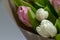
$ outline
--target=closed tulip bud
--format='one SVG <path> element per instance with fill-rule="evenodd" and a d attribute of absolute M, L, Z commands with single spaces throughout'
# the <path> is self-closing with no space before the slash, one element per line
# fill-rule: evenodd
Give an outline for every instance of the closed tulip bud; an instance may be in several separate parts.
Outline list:
<path fill-rule="evenodd" d="M 36 28 L 36 29 L 38 33 L 39 34 L 44 37 L 54 37 L 56 35 L 57 31 L 55 27 L 52 23 L 53 22 L 51 22 L 48 20 L 42 20 L 41 25 Z"/>
<path fill-rule="evenodd" d="M 30 23 L 28 16 L 28 7 L 24 6 L 19 6 L 17 13 L 19 17 L 20 20 L 26 25 L 30 27 L 32 26 Z"/>
<path fill-rule="evenodd" d="M 48 18 L 49 13 L 47 12 L 49 11 L 46 11 L 42 8 L 41 8 L 37 10 L 36 15 L 36 19 L 40 21 L 44 19 Z"/>

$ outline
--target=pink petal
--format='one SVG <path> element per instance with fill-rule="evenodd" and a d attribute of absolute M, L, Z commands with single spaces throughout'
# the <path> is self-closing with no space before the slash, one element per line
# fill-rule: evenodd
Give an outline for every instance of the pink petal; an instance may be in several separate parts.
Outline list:
<path fill-rule="evenodd" d="M 28 13 L 27 15 L 28 8 L 25 6 L 20 6 L 18 9 L 17 15 L 18 13 L 19 18 L 25 25 L 30 26 L 31 26 L 30 21 L 29 23 Z"/>

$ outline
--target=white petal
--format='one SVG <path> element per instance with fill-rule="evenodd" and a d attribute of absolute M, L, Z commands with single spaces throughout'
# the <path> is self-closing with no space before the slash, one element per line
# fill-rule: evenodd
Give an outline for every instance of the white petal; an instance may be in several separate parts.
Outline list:
<path fill-rule="evenodd" d="M 44 25 L 45 29 L 49 34 L 52 38 L 53 37 L 56 35 L 57 31 L 55 27 L 51 22 L 47 20 L 43 20 L 41 23 L 41 25 Z"/>
<path fill-rule="evenodd" d="M 45 27 L 46 31 L 50 34 L 51 37 L 54 37 L 56 35 L 57 31 L 55 27 L 56 26 L 51 26 L 51 25 L 47 27 Z"/>
<path fill-rule="evenodd" d="M 42 8 L 41 8 L 37 10 L 36 15 L 36 19 L 40 21 L 44 19 L 48 18 L 48 11 L 46 11 Z"/>
<path fill-rule="evenodd" d="M 36 29 L 39 35 L 40 34 L 42 37 L 46 37 L 46 38 L 49 37 L 49 34 L 45 31 L 43 27 L 41 28 L 40 27 L 38 27 Z M 43 29 L 42 28 L 43 28 Z"/>

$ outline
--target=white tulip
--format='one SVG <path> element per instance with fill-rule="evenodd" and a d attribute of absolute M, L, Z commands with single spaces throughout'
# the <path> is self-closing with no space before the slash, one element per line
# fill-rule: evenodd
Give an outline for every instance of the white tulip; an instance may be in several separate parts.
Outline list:
<path fill-rule="evenodd" d="M 48 11 L 46 11 L 42 8 L 41 8 L 37 10 L 36 15 L 36 19 L 40 21 L 44 19 L 48 18 Z"/>
<path fill-rule="evenodd" d="M 41 37 L 46 37 L 46 38 L 50 36 L 47 32 L 47 30 L 46 32 L 42 24 L 41 26 L 40 26 L 39 25 L 36 29 L 39 35 L 43 36 Z"/>
<path fill-rule="evenodd" d="M 51 22 L 47 20 L 42 20 L 41 25 L 38 27 L 36 29 L 38 33 L 39 34 L 44 37 L 54 37 L 56 35 L 57 31 L 55 27 L 52 23 L 53 22 Z"/>

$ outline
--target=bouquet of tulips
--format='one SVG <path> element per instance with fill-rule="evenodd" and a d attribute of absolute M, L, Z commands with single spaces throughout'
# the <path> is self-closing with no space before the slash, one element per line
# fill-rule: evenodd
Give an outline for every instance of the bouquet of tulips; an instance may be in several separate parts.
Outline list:
<path fill-rule="evenodd" d="M 48 38 L 52 38 L 56 40 L 60 40 L 60 0 L 14 0 L 14 4 L 16 5 L 17 9 L 17 14 L 19 18 L 22 22 L 24 24 L 29 27 L 33 28 L 34 31 L 38 33 L 36 34 L 38 34 L 43 37 Z"/>

